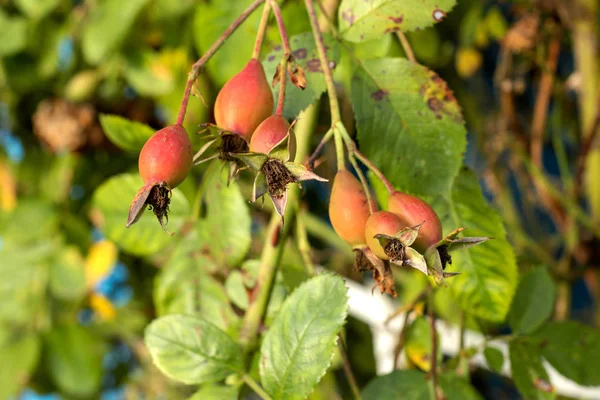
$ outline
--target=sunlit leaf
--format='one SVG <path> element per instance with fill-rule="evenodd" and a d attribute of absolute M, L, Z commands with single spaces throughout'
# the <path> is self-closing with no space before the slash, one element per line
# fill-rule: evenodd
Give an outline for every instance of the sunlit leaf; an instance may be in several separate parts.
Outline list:
<path fill-rule="evenodd" d="M 495 238 L 471 248 L 452 252 L 452 264 L 446 267 L 446 272 L 458 272 L 462 274 L 446 281 L 461 307 L 472 315 L 492 321 L 502 322 L 507 314 L 517 285 L 518 277 L 517 267 L 513 249 L 506 239 L 506 233 L 501 218 L 485 201 L 475 175 L 471 171 L 464 169 L 457 177 L 450 197 L 446 199 L 439 197 L 432 203 L 443 224 L 444 233 L 462 225 L 467 229 L 461 234 L 471 236 L 489 236 Z"/>
<path fill-rule="evenodd" d="M 309 280 L 301 285 L 287 298 L 264 338 L 261 348 L 260 375 L 264 388 L 275 400 L 280 399 L 292 400 L 306 398 L 325 373 L 331 362 L 336 343 L 337 335 L 345 320 L 347 312 L 346 288 L 342 278 L 336 275 L 322 274 Z"/>
<path fill-rule="evenodd" d="M 147 327 L 145 335 L 145 342 L 156 365 L 164 374 L 178 381 L 189 384 L 218 381 L 235 372 L 242 372 L 243 367 L 241 350 L 238 346 L 226 333 L 207 321 L 189 316 L 179 315 L 170 315 L 155 320 Z"/>
<path fill-rule="evenodd" d="M 122 149 L 131 152 L 139 152 L 145 143 L 156 131 L 145 124 L 129 120 L 125 118 L 116 115 L 100 114 L 100 122 L 107 137 L 116 145 Z"/>
<path fill-rule="evenodd" d="M 424 67 L 401 58 L 362 60 L 358 65 L 352 80 L 352 102 L 356 117 L 360 150 L 379 168 L 397 189 L 420 195 L 443 194 L 448 193 L 461 164 L 466 144 L 466 132 L 460 107 L 446 83 L 434 72 Z"/>
<path fill-rule="evenodd" d="M 375 39 L 385 34 L 400 31 L 405 32 L 414 30 L 423 29 L 443 20 L 456 3 L 455 0 L 377 0 L 370 1 L 357 0 L 343 0 L 339 7 L 339 26 L 340 32 L 344 39 L 354 42 L 360 42 Z"/>

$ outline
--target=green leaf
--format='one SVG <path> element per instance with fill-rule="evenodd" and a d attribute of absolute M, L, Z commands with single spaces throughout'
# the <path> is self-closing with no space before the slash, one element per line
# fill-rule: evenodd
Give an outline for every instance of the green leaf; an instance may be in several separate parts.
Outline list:
<path fill-rule="evenodd" d="M 87 290 L 84 262 L 83 258 L 77 248 L 73 246 L 69 246 L 62 250 L 55 261 L 50 265 L 49 286 L 52 293 L 56 297 L 68 300 L 77 300 L 81 298 L 85 295 Z"/>
<path fill-rule="evenodd" d="M 243 366 L 241 350 L 235 342 L 224 332 L 214 325 L 206 321 L 189 316 L 179 315 L 169 315 L 153 321 L 147 328 L 145 334 L 145 342 L 156 365 L 164 374 L 173 379 L 188 384 L 197 384 L 207 382 L 218 381 L 235 372 L 243 373 Z"/>
<path fill-rule="evenodd" d="M 20 10 L 22 12 L 31 18 L 37 20 L 41 19 L 54 10 L 59 4 L 61 0 L 15 0 L 15 4 Z"/>
<path fill-rule="evenodd" d="M 235 387 L 229 386 L 223 386 L 219 385 L 209 384 L 210 385 L 205 385 L 192 396 L 187 400 L 238 400 L 238 391 Z"/>
<path fill-rule="evenodd" d="M 45 337 L 46 365 L 48 373 L 59 388 L 70 394 L 81 397 L 91 397 L 100 387 L 102 375 L 102 350 L 101 342 L 86 329 L 77 325 L 56 327 Z"/>
<path fill-rule="evenodd" d="M 548 375 L 543 365 L 540 350 L 531 343 L 519 339 L 509 342 L 509 354 L 513 380 L 519 391 L 525 399 L 552 399 L 556 397 L 550 384 Z"/>
<path fill-rule="evenodd" d="M 392 400 L 402 399 L 405 400 L 430 400 L 430 391 L 427 378 L 425 373 L 417 370 L 396 370 L 386 375 L 380 376 L 372 380 L 365 388 L 362 393 L 363 399 Z M 452 374 L 443 374 L 438 376 L 439 384 L 444 394 L 444 398 L 448 400 L 474 400 L 482 398 L 471 385 Z"/>
<path fill-rule="evenodd" d="M 138 153 L 146 142 L 155 132 L 152 128 L 144 124 L 137 122 L 115 115 L 100 114 L 100 123 L 106 135 L 112 143 L 124 150 L 136 153 Z"/>
<path fill-rule="evenodd" d="M 569 379 L 586 386 L 595 386 L 600 385 L 600 369 L 598 369 L 598 360 L 600 360 L 600 334 L 597 330 L 574 321 L 566 321 L 564 322 L 551 322 L 547 324 L 534 336 L 541 341 L 541 352 L 543 356 L 556 370 Z"/>
<path fill-rule="evenodd" d="M 89 21 L 84 24 L 84 28 L 82 36 L 82 49 L 85 60 L 89 63 L 94 65 L 98 64 L 118 49 L 126 38 L 129 31 L 143 7 L 144 7 L 149 0 L 132 0 L 124 2 L 120 0 L 106 0 L 98 3 L 91 9 Z"/>
<path fill-rule="evenodd" d="M 344 323 L 347 313 L 347 290 L 341 277 L 336 275 L 324 274 L 312 278 L 301 285 L 287 298 L 264 338 L 261 348 L 260 374 L 262 383 L 265 389 L 275 400 L 280 399 L 292 400 L 306 398 L 324 375 L 331 362 L 335 348 L 337 335 Z"/>
<path fill-rule="evenodd" d="M 39 337 L 29 334 L 25 336 L 8 340 L 0 344 L 0 358 L 5 367 L 0 369 L 0 399 L 10 399 L 15 398 L 21 388 L 27 384 L 38 363 L 40 354 L 40 342 Z"/>
<path fill-rule="evenodd" d="M 430 371 L 431 367 L 431 331 L 430 324 L 427 318 L 423 317 L 418 317 L 411 323 L 406 332 L 405 353 L 408 359 L 424 371 Z M 441 362 L 441 352 L 439 351 L 437 355 L 438 358 Z"/>
<path fill-rule="evenodd" d="M 556 293 L 556 289 L 555 284 L 545 267 L 538 267 L 525 273 L 522 277 L 516 292 L 508 317 L 508 322 L 515 333 L 526 334 L 531 333 L 540 327 L 550 316 L 553 310 Z"/>
<path fill-rule="evenodd" d="M 489 347 L 489 346 L 485 348 L 484 353 L 487 365 L 491 368 L 490 369 L 498 373 L 502 372 L 502 368 L 504 363 L 504 356 L 502 352 L 498 349 L 494 347 Z"/>
<path fill-rule="evenodd" d="M 157 96 L 167 94 L 173 90 L 175 84 L 173 71 L 170 70 L 166 64 L 166 60 L 161 58 L 159 53 L 151 50 L 143 49 L 145 50 L 132 51 L 126 55 L 127 65 L 125 72 L 125 76 L 129 84 L 142 96 Z"/>
<path fill-rule="evenodd" d="M 446 281 L 461 307 L 474 316 L 488 320 L 500 322 L 504 320 L 508 311 L 517 285 L 518 275 L 515 257 L 513 249 L 506 239 L 506 233 L 501 219 L 496 212 L 488 205 L 483 196 L 477 180 L 472 171 L 463 169 L 456 179 L 450 197 L 446 199 L 438 197 L 432 204 L 442 221 L 444 233 L 461 226 L 468 227 L 462 234 L 467 236 L 489 236 L 495 238 L 482 244 L 463 250 L 452 252 L 453 263 L 446 268 L 446 272 L 460 272 L 461 274 Z"/>
<path fill-rule="evenodd" d="M 352 79 L 352 101 L 357 122 L 358 136 L 361 151 L 375 164 L 398 189 L 418 195 L 445 194 L 449 192 L 454 178 L 458 172 L 466 146 L 464 122 L 459 105 L 447 85 L 438 75 L 424 67 L 401 58 L 362 60 Z"/>
<path fill-rule="evenodd" d="M 208 168 L 203 177 L 203 183 L 205 190 L 203 199 L 206 206 L 205 215 L 207 216 L 198 223 L 202 241 L 213 257 L 217 262 L 231 266 L 238 266 L 243 260 L 251 245 L 251 219 L 247 201 L 243 196 L 236 181 L 228 183 L 228 170 L 223 168 L 221 160 L 215 160 Z"/>
<path fill-rule="evenodd" d="M 290 44 L 296 63 L 304 70 L 307 81 L 306 89 L 302 90 L 293 85 L 289 79 L 286 86 L 286 101 L 284 107 L 283 115 L 287 118 L 296 118 L 298 114 L 316 101 L 326 89 L 326 85 L 313 35 L 310 31 L 290 37 Z M 266 55 L 263 60 L 263 64 L 268 81 L 275 75 L 276 69 L 280 63 L 283 55 L 283 49 L 279 45 L 277 48 Z M 329 35 L 324 35 L 324 42 L 327 47 L 327 57 L 330 62 L 338 63 L 341 55 L 338 43 Z M 279 84 L 272 88 L 275 99 L 279 95 Z"/>
<path fill-rule="evenodd" d="M 233 76 L 243 69 L 252 54 L 260 18 L 260 9 L 252 15 L 228 38 L 220 49 L 209 61 L 206 65 L 206 69 L 218 87 L 222 86 Z M 249 6 L 251 1 L 200 2 L 197 6 L 194 21 L 194 36 L 196 48 L 199 54 L 204 54 L 208 49 L 243 11 Z"/>
<path fill-rule="evenodd" d="M 388 33 L 400 31 L 404 32 L 423 29 L 443 20 L 447 14 L 456 4 L 456 0 L 374 0 L 370 1 L 358 0 L 343 0 L 339 7 L 339 31 L 343 38 L 352 42 L 360 42 L 375 39 Z"/>
<path fill-rule="evenodd" d="M 135 255 L 149 255 L 157 252 L 173 241 L 172 237 L 163 231 L 152 212 L 146 212 L 137 223 L 129 228 L 125 228 L 130 203 L 137 191 L 143 184 L 138 174 L 126 173 L 114 176 L 103 183 L 94 193 L 92 203 L 94 211 L 101 217 L 101 228 L 107 237 L 124 250 Z M 169 216 L 168 229 L 173 232 L 177 232 L 181 227 L 189 213 L 189 204 L 186 198 L 178 189 L 174 189 L 172 193 Z"/>
<path fill-rule="evenodd" d="M 27 45 L 27 21 L 25 18 L 17 17 L 10 17 L 2 10 L 0 10 L 0 37 L 5 39 L 0 41 L 0 57 L 10 56 L 23 50 Z"/>

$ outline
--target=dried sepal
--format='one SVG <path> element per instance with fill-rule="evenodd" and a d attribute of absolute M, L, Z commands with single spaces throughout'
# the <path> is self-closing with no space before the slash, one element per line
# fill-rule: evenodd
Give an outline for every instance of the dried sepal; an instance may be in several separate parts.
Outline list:
<path fill-rule="evenodd" d="M 290 162 L 284 162 L 286 167 L 294 177 L 298 183 L 299 182 L 310 180 L 315 180 L 323 182 L 327 182 L 329 180 L 316 174 L 310 170 L 304 165 Z"/>
<path fill-rule="evenodd" d="M 282 218 L 282 226 L 283 224 L 283 220 L 286 206 L 287 202 L 287 191 L 288 190 L 284 191 L 280 194 L 273 194 L 269 193 L 269 195 L 276 211 Z"/>
<path fill-rule="evenodd" d="M 126 227 L 128 228 L 139 220 L 146 208 L 146 201 L 149 196 L 154 184 L 148 184 L 140 188 L 134 197 L 132 202 L 130 205 Z"/>
<path fill-rule="evenodd" d="M 255 171 L 261 171 L 264 165 L 270 157 L 262 153 L 238 153 L 240 154 L 231 153 L 229 155 L 235 159 L 240 161 L 251 169 Z"/>
<path fill-rule="evenodd" d="M 393 297 L 397 297 L 393 275 L 389 264 L 378 257 L 367 247 L 359 247 L 352 250 L 356 252 L 355 267 L 359 272 L 371 271 L 373 275 L 373 278 L 376 283 L 372 290 L 379 287 L 380 293 L 387 293 Z"/>
<path fill-rule="evenodd" d="M 269 151 L 268 156 L 271 158 L 277 159 L 285 162 L 289 161 L 290 157 L 290 139 L 292 132 L 290 127 L 286 135 Z"/>
<path fill-rule="evenodd" d="M 261 197 L 268 192 L 268 188 L 265 176 L 263 173 L 258 173 L 255 178 L 253 187 L 252 198 L 252 202 L 256 202 L 257 199 Z"/>
<path fill-rule="evenodd" d="M 419 230 L 423 224 L 423 223 L 416 226 L 404 228 L 403 230 L 397 233 L 395 237 L 403 243 L 407 247 L 412 245 L 417 238 L 419 233 Z"/>
<path fill-rule="evenodd" d="M 165 182 L 148 184 L 142 187 L 136 194 L 130 206 L 126 227 L 128 228 L 140 219 L 146 207 L 153 211 L 164 231 L 172 235 L 166 228 L 166 224 L 168 223 L 168 215 L 171 196 L 171 189 L 167 186 Z"/>
<path fill-rule="evenodd" d="M 394 237 L 383 234 L 378 234 L 373 237 L 378 240 L 381 247 L 385 249 L 388 244 L 396 238 Z"/>
<path fill-rule="evenodd" d="M 405 251 L 405 255 L 403 261 L 404 264 L 416 269 L 420 271 L 426 275 L 428 274 L 427 264 L 424 257 L 419 252 L 414 249 L 410 247 L 406 247 Z"/>

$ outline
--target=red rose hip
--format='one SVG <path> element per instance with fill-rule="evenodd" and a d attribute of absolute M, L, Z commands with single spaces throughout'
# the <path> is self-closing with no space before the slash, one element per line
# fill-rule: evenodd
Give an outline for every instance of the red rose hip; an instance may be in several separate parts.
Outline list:
<path fill-rule="evenodd" d="M 286 119 L 280 115 L 272 115 L 263 121 L 254 132 L 250 141 L 249 148 L 251 152 L 257 152 L 267 154 L 283 139 L 285 138 L 288 132 L 290 125 Z"/>
<path fill-rule="evenodd" d="M 144 145 L 140 153 L 138 164 L 140 174 L 145 184 L 160 184 L 164 182 L 168 187 L 172 189 L 179 185 L 187 176 L 191 168 L 193 159 L 191 142 L 183 126 L 179 125 L 172 125 L 164 128 L 156 132 Z"/>
<path fill-rule="evenodd" d="M 365 243 L 365 225 L 370 215 L 368 200 L 363 188 L 358 179 L 351 172 L 344 170 L 340 170 L 335 176 L 332 188 L 329 206 L 329 216 L 334 229 L 340 237 L 353 246 L 359 245 Z"/>
<path fill-rule="evenodd" d="M 259 60 L 251 59 L 243 69 L 226 83 L 220 91 L 216 99 L 214 110 L 216 124 L 222 128 L 240 135 L 248 141 L 258 125 L 272 114 L 274 103 L 273 96 L 265 75 L 264 69 Z"/>
<path fill-rule="evenodd" d="M 399 217 L 403 224 L 402 228 L 415 226 L 423 223 L 419 230 L 419 234 L 412 246 L 419 252 L 423 252 L 430 246 L 439 242 L 442 238 L 442 226 L 439 218 L 431 206 L 423 200 L 417 197 L 401 192 L 395 192 L 390 195 L 388 202 L 388 211 Z"/>

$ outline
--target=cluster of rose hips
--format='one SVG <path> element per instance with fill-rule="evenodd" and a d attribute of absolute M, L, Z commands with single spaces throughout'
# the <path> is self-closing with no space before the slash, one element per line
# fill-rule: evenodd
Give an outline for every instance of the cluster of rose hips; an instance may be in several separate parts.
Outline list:
<path fill-rule="evenodd" d="M 225 84 L 217 96 L 214 111 L 216 124 L 203 124 L 211 140 L 193 157 L 191 140 L 181 124 L 166 127 L 156 132 L 144 145 L 139 156 L 139 169 L 144 185 L 137 193 L 130 207 L 127 227 L 136 222 L 147 207 L 153 210 L 162 226 L 166 231 L 164 218 L 168 220 L 168 211 L 171 190 L 181 183 L 188 175 L 193 165 L 218 157 L 230 163 L 232 167 L 230 177 L 235 176 L 241 167 L 249 167 L 257 172 L 254 188 L 253 201 L 268 193 L 278 213 L 283 217 L 287 196 L 287 185 L 309 179 L 323 180 L 303 166 L 289 161 L 293 154 L 294 137 L 291 124 L 281 115 L 280 109 L 273 115 L 274 100 L 261 63 L 253 57 L 242 70 Z M 218 154 L 202 160 L 194 162 L 214 143 L 218 143 Z M 303 70 L 294 64 L 292 82 L 302 85 Z M 279 71 L 274 80 L 286 79 L 285 72 Z M 289 56 L 289 61 L 293 62 L 293 57 Z M 252 98 L 252 105 L 247 104 Z"/>

